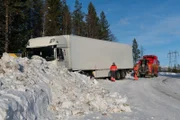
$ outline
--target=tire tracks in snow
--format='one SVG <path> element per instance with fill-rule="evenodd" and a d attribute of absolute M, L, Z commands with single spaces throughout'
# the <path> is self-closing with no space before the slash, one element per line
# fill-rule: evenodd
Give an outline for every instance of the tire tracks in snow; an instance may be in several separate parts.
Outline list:
<path fill-rule="evenodd" d="M 173 98 L 179 101 L 180 103 L 180 95 L 177 93 L 173 91 L 169 88 L 168 87 L 168 80 L 173 79 L 171 78 L 163 78 L 165 79 L 161 80 L 162 81 L 158 83 L 158 86 L 157 84 L 153 85 L 151 84 L 154 89 L 159 92 L 171 98 Z"/>
<path fill-rule="evenodd" d="M 112 91 L 116 91 L 122 94 L 126 94 L 128 98 L 128 102 L 130 105 L 132 109 L 132 113 L 128 114 L 122 114 L 124 113 L 119 114 L 122 120 L 133 120 L 131 119 L 138 120 L 149 120 L 153 119 L 158 120 L 175 120 L 179 119 L 180 115 L 180 97 L 177 97 L 177 95 L 180 95 L 179 93 L 175 95 L 174 91 L 179 90 L 180 90 L 180 84 L 179 79 L 173 80 L 175 78 L 171 78 L 164 76 L 160 76 L 156 78 L 141 78 L 137 81 L 127 79 L 122 81 L 117 81 L 116 84 L 110 82 L 104 81 L 103 80 L 103 84 L 104 86 Z M 114 120 L 115 119 L 119 120 L 118 119 L 118 116 L 112 115 Z M 174 87 L 173 88 L 173 89 L 170 88 Z"/>

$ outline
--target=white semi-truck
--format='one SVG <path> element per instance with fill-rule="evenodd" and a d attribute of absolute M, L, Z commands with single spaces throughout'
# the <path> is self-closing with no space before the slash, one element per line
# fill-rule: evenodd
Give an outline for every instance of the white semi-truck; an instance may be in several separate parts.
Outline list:
<path fill-rule="evenodd" d="M 96 39 L 89 38 L 85 37 L 70 35 L 63 35 L 59 36 L 50 36 L 35 38 L 29 40 L 26 49 L 27 47 L 27 53 L 28 57 L 30 57 L 34 55 L 38 55 L 55 64 L 58 66 L 63 65 L 69 69 L 71 71 L 79 71 L 84 74 L 96 77 L 96 78 L 101 77 L 109 77 L 110 75 L 109 69 L 114 61 L 118 68 L 118 70 L 116 73 L 116 79 L 121 79 L 125 78 L 126 73 L 132 70 L 133 68 L 133 63 L 132 48 L 130 45 L 117 43 L 118 42 L 113 42 Z"/>

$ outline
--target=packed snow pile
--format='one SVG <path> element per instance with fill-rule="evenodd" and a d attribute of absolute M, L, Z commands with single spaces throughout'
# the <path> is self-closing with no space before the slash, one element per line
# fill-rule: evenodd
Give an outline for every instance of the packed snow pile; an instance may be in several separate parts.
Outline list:
<path fill-rule="evenodd" d="M 69 116 L 79 116 L 87 114 L 94 112 L 109 113 L 126 112 L 131 112 L 130 106 L 126 103 L 128 98 L 120 96 L 118 93 L 112 93 L 105 89 L 95 80 L 75 72 L 70 72 L 64 67 L 57 67 L 54 65 L 45 61 L 43 58 L 34 55 L 32 59 L 22 58 L 14 58 L 5 53 L 4 53 L 2 58 L 0 60 L 0 119 L 19 120 L 61 120 L 68 119 Z"/>
<path fill-rule="evenodd" d="M 180 76 L 180 73 L 167 72 L 159 72 L 159 75 L 166 76 Z"/>

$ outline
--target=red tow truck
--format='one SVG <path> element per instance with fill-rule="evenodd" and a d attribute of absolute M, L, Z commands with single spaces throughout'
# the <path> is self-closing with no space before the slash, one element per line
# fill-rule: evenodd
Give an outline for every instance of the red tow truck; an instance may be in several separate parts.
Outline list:
<path fill-rule="evenodd" d="M 155 55 L 145 55 L 142 57 L 143 58 L 139 60 L 137 64 L 138 64 L 138 77 L 158 77 L 159 67 L 159 61 L 157 56 Z"/>

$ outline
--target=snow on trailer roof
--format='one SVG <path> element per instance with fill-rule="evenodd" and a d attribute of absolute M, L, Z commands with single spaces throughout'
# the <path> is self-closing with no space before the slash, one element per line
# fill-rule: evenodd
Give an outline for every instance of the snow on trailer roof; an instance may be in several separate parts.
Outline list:
<path fill-rule="evenodd" d="M 34 48 L 43 47 L 55 45 L 60 44 L 59 41 L 60 43 L 60 39 L 62 44 L 66 44 L 67 43 L 66 40 L 63 35 L 61 36 L 49 36 L 41 37 L 33 38 L 29 40 L 26 48 Z"/>

